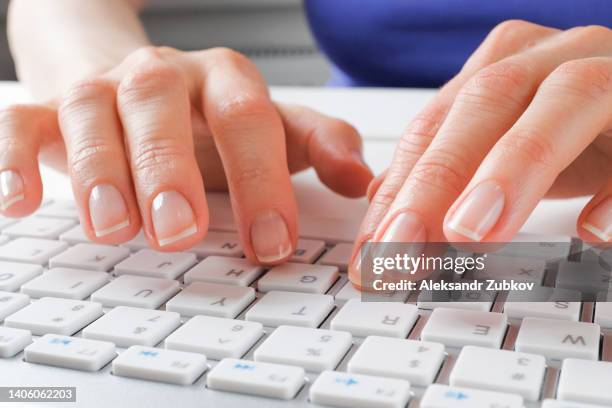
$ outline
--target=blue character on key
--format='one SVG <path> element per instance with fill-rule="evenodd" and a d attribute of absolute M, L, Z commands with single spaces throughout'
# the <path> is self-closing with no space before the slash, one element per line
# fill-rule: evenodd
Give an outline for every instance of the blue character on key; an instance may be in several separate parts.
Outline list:
<path fill-rule="evenodd" d="M 347 386 L 358 384 L 358 381 L 352 378 L 346 378 L 348 379 L 342 378 L 336 378 L 336 383 L 342 383 L 346 385 Z"/>
<path fill-rule="evenodd" d="M 256 367 L 254 365 L 250 365 L 242 363 L 236 363 L 234 366 L 235 369 L 250 370 L 252 370 Z"/>
<path fill-rule="evenodd" d="M 463 400 L 468 399 L 468 395 L 462 392 L 458 391 L 447 391 L 445 395 L 446 398 L 457 400 Z"/>
<path fill-rule="evenodd" d="M 156 357 L 158 354 L 158 352 L 148 351 L 140 351 L 139 355 L 147 357 Z"/>
<path fill-rule="evenodd" d="M 51 344 L 60 344 L 65 346 L 69 345 L 72 341 L 67 339 L 56 338 L 52 338 L 49 342 Z"/>

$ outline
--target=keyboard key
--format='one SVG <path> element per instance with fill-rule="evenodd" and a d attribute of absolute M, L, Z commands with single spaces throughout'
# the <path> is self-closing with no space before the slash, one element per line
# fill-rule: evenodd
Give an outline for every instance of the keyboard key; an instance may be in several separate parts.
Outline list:
<path fill-rule="evenodd" d="M 2 230 L 19 221 L 15 218 L 3 217 L 5 216 L 0 216 L 0 230 Z"/>
<path fill-rule="evenodd" d="M 10 239 L 9 237 L 4 235 L 0 235 L 0 245 L 3 245 L 10 241 Z"/>
<path fill-rule="evenodd" d="M 336 266 L 342 273 L 347 271 L 349 259 L 352 253 L 352 249 L 353 245 L 348 243 L 339 243 L 325 253 L 318 262 L 319 264 L 332 266 Z"/>
<path fill-rule="evenodd" d="M 180 315 L 177 313 L 120 306 L 111 310 L 102 317 L 87 327 L 83 331 L 83 337 L 113 342 L 120 347 L 128 347 L 134 345 L 154 346 L 167 336 L 180 325 Z"/>
<path fill-rule="evenodd" d="M 78 244 L 59 254 L 49 260 L 49 264 L 51 268 L 60 267 L 82 269 L 97 271 L 109 271 L 118 263 L 129 255 L 129 250 L 125 248 L 98 244 L 93 244 Z"/>
<path fill-rule="evenodd" d="M 516 234 L 511 243 L 495 253 L 495 255 L 499 255 L 528 258 L 538 259 L 546 261 L 554 261 L 567 258 L 570 252 L 571 244 L 571 236 L 537 234 L 525 233 L 520 232 Z"/>
<path fill-rule="evenodd" d="M 30 303 L 29 296 L 22 294 L 8 292 L 4 292 L 0 291 L 0 322 L 6 317 L 12 314 L 26 306 Z"/>
<path fill-rule="evenodd" d="M 98 371 L 112 360 L 116 356 L 115 345 L 109 342 L 85 339 L 76 337 L 60 336 L 53 334 L 46 334 L 27 347 L 24 352 L 25 360 L 28 362 L 68 368 L 86 371 Z"/>
<path fill-rule="evenodd" d="M 337 280 L 339 275 L 336 267 L 317 265 L 290 263 L 284 263 L 284 264 L 276 266 L 269 270 L 257 283 L 259 292 L 267 292 L 273 290 L 309 293 L 325 293 L 333 284 Z"/>
<path fill-rule="evenodd" d="M 59 239 L 71 245 L 74 245 L 82 243 L 93 243 L 86 235 L 81 225 L 77 225 L 60 235 Z"/>
<path fill-rule="evenodd" d="M 130 306 L 154 309 L 159 307 L 180 290 L 180 286 L 178 282 L 174 280 L 161 279 L 127 275 L 123 275 L 118 277 L 92 294 L 91 299 L 109 307 L 120 306 Z"/>
<path fill-rule="evenodd" d="M 507 328 L 507 317 L 500 313 L 485 312 L 444 308 L 438 308 L 433 311 L 421 333 L 421 339 L 436 342 L 440 342 L 450 347 L 462 347 L 468 345 L 473 345 L 485 347 L 496 348 L 500 347 Z"/>
<path fill-rule="evenodd" d="M 22 284 L 30 280 L 39 275 L 43 272 L 43 268 L 39 265 L 10 262 L 4 262 L 0 261 L 0 290 L 5 291 L 10 291 L 10 292 L 18 290 Z"/>
<path fill-rule="evenodd" d="M 312 264 L 322 254 L 325 249 L 325 243 L 320 240 L 316 240 L 298 239 L 296 249 L 293 255 L 290 260 L 290 262 Z"/>
<path fill-rule="evenodd" d="M 432 310 L 440 307 L 487 312 L 490 311 L 496 296 L 496 291 L 476 290 L 463 290 L 459 293 L 452 291 L 443 291 L 421 290 L 418 296 L 417 307 L 420 309 Z M 474 280 L 461 279 L 456 282 L 474 282 Z"/>
<path fill-rule="evenodd" d="M 350 333 L 320 329 L 286 326 L 280 326 L 254 351 L 254 360 L 259 361 L 302 366 L 306 371 L 318 372 L 334 369 L 350 348 L 352 337 Z"/>
<path fill-rule="evenodd" d="M 595 306 L 595 311 L 594 322 L 602 327 L 607 329 L 612 328 L 612 302 L 597 302 Z"/>
<path fill-rule="evenodd" d="M 132 251 L 138 251 L 140 250 L 149 248 L 149 244 L 142 230 L 130 241 L 121 244 L 121 247 L 124 247 L 129 249 Z"/>
<path fill-rule="evenodd" d="M 148 249 L 144 249 L 133 254 L 115 266 L 113 273 L 119 275 L 126 274 L 168 279 L 176 279 L 196 263 L 196 258 L 195 254 L 183 252 L 177 252 L 171 253 L 154 251 Z"/>
<path fill-rule="evenodd" d="M 170 350 L 139 346 L 132 346 L 123 352 L 113 361 L 112 368 L 115 375 L 169 383 L 181 385 L 189 385 L 194 383 L 207 369 L 207 360 L 204 355 L 180 351 Z"/>
<path fill-rule="evenodd" d="M 596 324 L 581 322 L 576 322 L 536 318 L 524 318 L 515 343 L 516 351 L 539 354 L 551 359 L 578 358 L 597 360 L 599 355 L 600 327 Z"/>
<path fill-rule="evenodd" d="M 543 281 L 546 268 L 546 264 L 544 260 L 528 258 L 492 255 L 488 255 L 485 259 L 485 269 L 480 270 L 474 269 L 470 274 L 470 278 L 481 280 L 493 279 L 497 281 L 508 280 L 512 280 L 522 282 L 530 282 L 540 286 Z"/>
<path fill-rule="evenodd" d="M 534 287 L 534 289 L 528 292 L 518 291 L 509 291 L 504 307 L 504 312 L 509 318 L 522 319 L 526 317 L 535 317 L 575 321 L 579 320 L 581 308 L 581 297 L 579 292 L 565 289 L 542 287 Z M 528 301 L 531 299 L 535 301 Z"/>
<path fill-rule="evenodd" d="M 568 358 L 563 361 L 558 387 L 557 397 L 562 400 L 577 401 L 588 403 L 599 404 L 610 406 L 612 405 L 612 389 L 610 386 L 610 380 L 612 377 L 612 362 L 594 361 L 587 361 L 579 359 Z"/>
<path fill-rule="evenodd" d="M 195 253 L 198 257 L 203 258 L 211 256 L 241 257 L 243 253 L 238 234 L 234 233 L 224 232 L 209 231 L 205 237 L 204 240 L 189 249 L 189 251 Z"/>
<path fill-rule="evenodd" d="M 201 353 L 214 360 L 219 360 L 230 357 L 235 358 L 240 358 L 263 336 L 263 327 L 261 323 L 206 316 L 194 316 L 173 333 L 165 341 L 165 347 L 170 349 Z"/>
<path fill-rule="evenodd" d="M 410 293 L 409 291 L 396 291 L 369 293 L 362 292 L 355 288 L 351 282 L 349 280 L 335 296 L 336 301 L 345 302 L 352 299 L 362 300 L 366 299 L 369 301 L 381 301 L 402 303 L 406 301 Z"/>
<path fill-rule="evenodd" d="M 449 381 L 451 385 L 506 392 L 520 395 L 528 401 L 538 401 L 544 375 L 546 364 L 545 358 L 539 355 L 520 353 L 507 350 L 496 350 L 471 346 L 467 346 L 462 349 L 450 375 Z"/>
<path fill-rule="evenodd" d="M 272 291 L 266 294 L 252 307 L 247 312 L 245 316 L 247 320 L 260 322 L 265 326 L 275 327 L 281 325 L 291 325 L 309 327 L 318 327 L 334 308 L 333 298 L 329 295 L 296 293 Z"/>
<path fill-rule="evenodd" d="M 420 402 L 420 408 L 518 408 L 524 408 L 523 399 L 517 395 L 507 393 L 487 391 L 443 385 L 439 384 L 433 384 L 427 388 Z"/>
<path fill-rule="evenodd" d="M 262 273 L 263 269 L 261 266 L 251 264 L 247 259 L 216 256 L 209 256 L 186 273 L 184 279 L 186 284 L 193 282 L 199 281 L 231 285 L 248 286 Z"/>
<path fill-rule="evenodd" d="M 241 393 L 288 400 L 293 398 L 304 384 L 304 372 L 303 368 L 276 364 L 234 359 L 223 359 L 213 368 L 207 376 L 207 386 L 212 389 Z"/>
<path fill-rule="evenodd" d="M 362 302 L 356 299 L 348 301 L 335 316 L 332 320 L 330 326 L 334 330 L 347 331 L 355 336 L 362 337 L 374 335 L 405 338 L 416 321 L 418 316 L 418 311 L 416 306 L 410 304 L 406 304 L 395 302 Z"/>
<path fill-rule="evenodd" d="M 64 268 L 53 268 L 43 274 L 24 284 L 21 289 L 22 292 L 34 298 L 40 298 L 44 296 L 83 300 L 109 281 L 108 273 L 95 271 Z"/>
<path fill-rule="evenodd" d="M 612 288 L 611 272 L 605 269 L 597 262 L 560 262 L 558 268 L 556 279 L 556 287 L 574 290 L 578 291 L 589 296 L 594 296 L 600 292 L 609 292 Z"/>
<path fill-rule="evenodd" d="M 310 399 L 313 403 L 322 405 L 346 408 L 368 408 L 372 407 L 391 408 L 404 408 L 410 399 L 410 383 L 404 380 L 376 377 L 365 375 L 344 373 L 332 371 L 324 371 L 315 381 L 310 389 Z"/>
<path fill-rule="evenodd" d="M 300 236 L 309 239 L 321 240 L 327 243 L 334 244 L 342 242 L 348 243 L 352 243 L 357 235 L 359 224 L 353 220 L 309 215 L 299 214 Z"/>
<path fill-rule="evenodd" d="M 51 240 L 32 238 L 18 238 L 0 247 L 0 260 L 5 261 L 21 262 L 33 264 L 43 265 L 47 263 L 50 258 L 60 253 L 68 248 L 68 244 L 64 242 Z"/>
<path fill-rule="evenodd" d="M 43 206 L 36 212 L 36 216 L 46 217 L 53 218 L 59 218 L 73 220 L 78 220 L 78 211 L 75 202 L 71 200 L 54 200 L 54 201 Z"/>
<path fill-rule="evenodd" d="M 347 366 L 348 372 L 386 377 L 390 377 L 408 380 L 412 384 L 420 386 L 426 386 L 433 383 L 445 357 L 444 346 L 438 343 L 374 336 L 368 336 L 352 357 Z"/>
<path fill-rule="evenodd" d="M 27 330 L 4 327 L 0 327 L 0 358 L 9 358 L 14 356 L 23 350 L 28 345 L 31 343 L 32 339 L 31 333 Z"/>
<path fill-rule="evenodd" d="M 567 401 L 561 401 L 557 400 L 547 399 L 542 402 L 541 408 L 610 408 L 605 406 L 580 403 L 576 403 Z"/>
<path fill-rule="evenodd" d="M 31 304 L 9 316 L 5 320 L 5 325 L 9 327 L 19 328 L 29 330 L 35 335 L 43 335 L 49 333 L 63 335 L 72 335 L 102 315 L 102 305 L 98 303 L 86 301 L 64 299 L 45 297 Z"/>
<path fill-rule="evenodd" d="M 184 316 L 206 315 L 229 318 L 234 318 L 239 314 L 251 303 L 256 299 L 255 290 L 250 287 L 243 287 L 201 282 L 193 282 L 166 303 L 166 310 L 177 312 Z"/>
<path fill-rule="evenodd" d="M 27 218 L 22 219 L 8 227 L 3 229 L 2 233 L 10 237 L 25 237 L 49 239 L 57 239 L 61 233 L 66 231 L 76 224 L 74 220 L 49 218 L 32 216 Z"/>

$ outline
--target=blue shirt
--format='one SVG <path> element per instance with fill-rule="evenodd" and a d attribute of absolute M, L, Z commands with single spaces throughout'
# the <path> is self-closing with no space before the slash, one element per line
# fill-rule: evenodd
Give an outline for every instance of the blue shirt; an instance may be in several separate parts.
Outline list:
<path fill-rule="evenodd" d="M 454 76 L 469 56 L 497 24 L 509 19 L 523 19 L 542 25 L 564 29 L 575 26 L 594 24 L 612 27 L 612 0 L 305 0 L 305 7 L 312 31 L 321 49 L 327 56 L 334 66 L 331 85 L 347 86 L 437 87 Z"/>

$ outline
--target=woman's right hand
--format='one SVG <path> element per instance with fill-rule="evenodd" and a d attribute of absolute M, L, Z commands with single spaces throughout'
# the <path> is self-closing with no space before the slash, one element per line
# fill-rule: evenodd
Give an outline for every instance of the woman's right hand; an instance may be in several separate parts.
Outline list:
<path fill-rule="evenodd" d="M 22 105 L 5 108 L 0 114 L 0 210 L 6 216 L 19 217 L 32 213 L 40 205 L 43 189 L 38 167 L 38 158 L 53 166 L 66 169 L 70 177 L 82 225 L 89 239 L 113 245 L 131 239 L 142 228 L 152 248 L 169 252 L 185 249 L 201 240 L 207 232 L 209 218 L 204 189 L 228 189 L 245 254 L 254 262 L 272 264 L 284 261 L 294 252 L 297 236 L 297 209 L 289 174 L 313 166 L 322 181 L 336 192 L 353 197 L 364 194 L 372 175 L 361 158 L 361 140 L 356 130 L 346 123 L 303 107 L 278 105 L 271 101 L 266 84 L 252 62 L 236 52 L 223 48 L 184 52 L 169 48 L 145 47 L 134 52 L 116 67 L 96 77 L 76 83 L 61 97 L 42 105 Z"/>

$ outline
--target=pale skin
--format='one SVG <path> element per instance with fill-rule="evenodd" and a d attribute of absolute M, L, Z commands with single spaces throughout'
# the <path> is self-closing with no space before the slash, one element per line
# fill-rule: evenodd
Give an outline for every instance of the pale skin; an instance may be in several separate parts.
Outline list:
<path fill-rule="evenodd" d="M 289 174 L 313 166 L 324 183 L 337 192 L 354 198 L 367 192 L 371 204 L 359 230 L 349 273 L 354 284 L 359 285 L 358 252 L 365 241 L 509 241 L 542 198 L 594 195 L 577 219 L 578 235 L 589 242 L 611 242 L 612 236 L 612 30 L 600 26 L 578 27 L 564 31 L 521 21 L 508 21 L 495 28 L 452 80 L 446 84 L 412 122 L 402 136 L 388 170 L 374 179 L 360 158 L 361 142 L 358 133 L 347 123 L 299 106 L 285 106 L 272 103 L 260 74 L 247 58 L 226 48 L 188 52 L 151 46 L 138 19 L 139 1 L 115 0 L 12 0 L 9 12 L 9 36 L 20 79 L 41 103 L 37 105 L 9 107 L 0 113 L 0 182 L 3 203 L 0 210 L 6 216 L 25 216 L 39 207 L 42 191 L 37 160 L 68 170 L 85 232 L 95 241 L 116 244 L 131 239 L 142 226 L 153 249 L 174 251 L 186 249 L 203 238 L 209 225 L 205 191 L 228 188 L 246 256 L 256 263 L 277 264 L 289 258 L 298 236 L 297 210 Z M 126 205 L 112 208 L 98 204 L 101 196 L 117 198 L 117 192 Z M 3 180 L 2 170 L 15 171 L 22 179 L 22 195 L 15 195 L 14 175 Z M 169 227 L 155 216 L 176 213 L 178 221 Z M 113 214 L 98 214 L 104 207 Z"/>

